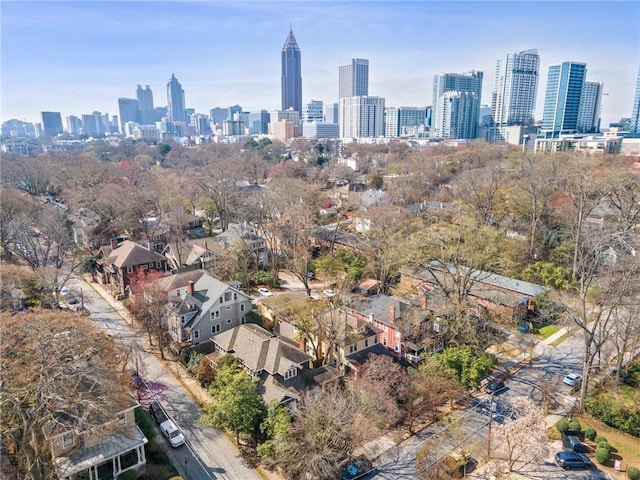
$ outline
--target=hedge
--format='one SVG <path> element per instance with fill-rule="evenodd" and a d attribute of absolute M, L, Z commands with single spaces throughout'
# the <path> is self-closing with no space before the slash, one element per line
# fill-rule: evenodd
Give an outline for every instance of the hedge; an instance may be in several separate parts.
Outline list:
<path fill-rule="evenodd" d="M 582 426 L 579 422 L 575 421 L 570 421 L 568 424 L 568 430 L 574 432 L 579 432 L 582 430 Z"/>
<path fill-rule="evenodd" d="M 593 441 L 595 440 L 597 434 L 596 430 L 590 427 L 589 427 L 584 430 L 585 437 L 590 440 Z"/>
<path fill-rule="evenodd" d="M 600 448 L 600 447 L 596 449 L 595 453 L 595 457 L 598 462 L 603 465 L 605 465 L 609 460 L 611 454 L 609 449 L 605 448 Z"/>
<path fill-rule="evenodd" d="M 612 395 L 605 393 L 589 397 L 585 400 L 585 407 L 586 411 L 607 425 L 636 437 L 640 437 L 640 413 L 632 410 L 619 403 Z"/>

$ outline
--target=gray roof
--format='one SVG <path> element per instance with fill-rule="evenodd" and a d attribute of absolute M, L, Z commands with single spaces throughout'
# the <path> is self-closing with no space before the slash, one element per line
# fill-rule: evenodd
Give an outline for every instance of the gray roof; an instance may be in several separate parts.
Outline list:
<path fill-rule="evenodd" d="M 226 352 L 231 353 L 242 361 L 247 368 L 254 372 L 266 371 L 272 375 L 277 374 L 284 375 L 290 368 L 310 361 L 313 357 L 303 352 L 297 348 L 296 344 L 282 337 L 278 337 L 260 326 L 255 324 L 244 324 L 211 337 L 212 341 Z"/>
<path fill-rule="evenodd" d="M 113 249 L 109 247 L 103 247 L 107 263 L 112 264 L 120 268 L 167 261 L 165 257 L 146 248 L 130 240 L 126 240 Z"/>

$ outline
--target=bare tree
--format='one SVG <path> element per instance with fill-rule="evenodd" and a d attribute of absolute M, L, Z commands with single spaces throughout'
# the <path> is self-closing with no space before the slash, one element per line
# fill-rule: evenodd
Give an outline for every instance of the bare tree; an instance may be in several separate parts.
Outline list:
<path fill-rule="evenodd" d="M 3 335 L 3 361 L 0 407 L 2 442 L 15 451 L 13 457 L 22 478 L 41 480 L 53 478 L 55 473 L 44 432 L 54 428 L 84 432 L 94 429 L 114 419 L 113 414 L 131 405 L 131 398 L 127 392 L 128 380 L 119 374 L 120 367 L 112 338 L 98 332 L 92 322 L 73 313 L 54 312 L 37 309 L 15 316 L 1 314 L 0 318 Z"/>
<path fill-rule="evenodd" d="M 530 399 L 523 397 L 518 397 L 512 401 L 511 408 L 513 419 L 507 419 L 495 429 L 495 439 L 491 440 L 497 445 L 492 454 L 494 461 L 501 473 L 523 471 L 528 465 L 548 456 L 550 452 L 548 440 L 546 436 L 546 427 L 543 410 Z"/>

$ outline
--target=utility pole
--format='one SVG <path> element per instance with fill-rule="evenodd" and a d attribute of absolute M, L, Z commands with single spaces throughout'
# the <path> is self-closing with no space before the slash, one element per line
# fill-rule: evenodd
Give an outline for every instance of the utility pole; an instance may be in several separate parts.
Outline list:
<path fill-rule="evenodd" d="M 487 453 L 487 457 L 490 461 L 491 459 L 491 436 L 492 432 L 493 410 L 493 405 L 494 395 L 493 391 L 490 395 L 489 414 L 490 418 L 489 419 L 488 430 Z"/>

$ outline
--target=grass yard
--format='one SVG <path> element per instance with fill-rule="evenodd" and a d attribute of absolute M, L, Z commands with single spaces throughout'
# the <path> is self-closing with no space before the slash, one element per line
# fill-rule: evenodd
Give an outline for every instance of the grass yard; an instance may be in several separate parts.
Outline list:
<path fill-rule="evenodd" d="M 543 327 L 538 330 L 538 334 L 541 338 L 545 339 L 548 338 L 555 333 L 561 329 L 562 327 L 558 325 L 548 325 Z"/>
<path fill-rule="evenodd" d="M 594 428 L 598 434 L 604 436 L 612 447 L 616 450 L 611 458 L 616 458 L 621 457 L 623 471 L 629 466 L 634 466 L 640 469 L 640 439 L 611 428 L 591 416 L 585 414 L 573 415 L 572 419 L 581 423 L 583 430 L 588 427 Z M 616 478 L 627 478 L 623 475 L 613 469 L 613 461 L 610 461 L 611 467 L 598 465 Z"/>

